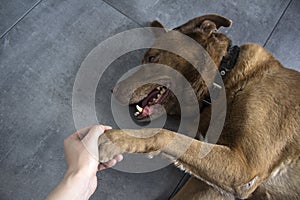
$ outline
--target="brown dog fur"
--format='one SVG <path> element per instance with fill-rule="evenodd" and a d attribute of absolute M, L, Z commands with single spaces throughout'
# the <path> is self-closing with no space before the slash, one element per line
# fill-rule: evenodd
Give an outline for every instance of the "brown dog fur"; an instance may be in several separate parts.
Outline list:
<path fill-rule="evenodd" d="M 175 165 L 189 172 L 194 175 L 181 190 L 174 199 L 232 199 L 236 198 L 247 199 L 300 199 L 300 82 L 300 72 L 285 68 L 267 51 L 258 44 L 245 44 L 240 47 L 240 53 L 236 64 L 232 71 L 226 75 L 224 80 L 227 102 L 227 110 L 224 127 L 217 144 L 211 144 L 199 141 L 183 135 L 163 129 L 117 130 L 107 131 L 99 140 L 100 161 L 107 161 L 117 154 L 125 152 L 134 153 L 138 152 L 143 153 L 155 152 L 174 160 Z M 218 67 L 222 59 L 226 54 L 227 48 L 231 41 L 226 35 L 214 31 L 222 26 L 229 27 L 232 21 L 217 15 L 206 15 L 194 19 L 174 29 L 192 38 L 204 47 Z M 182 73 L 191 84 L 196 94 L 200 105 L 202 101 L 208 94 L 207 88 L 202 78 L 189 63 L 180 57 L 168 52 L 156 49 L 150 49 L 144 56 L 143 63 L 161 63 L 172 67 Z M 131 76 L 115 87 L 114 93 L 119 100 L 133 89 L 135 84 Z M 129 103 L 134 104 L 138 102 L 157 85 L 153 84 L 148 84 L 135 90 Z M 206 106 L 201 113 L 201 119 L 198 133 L 205 135 L 209 123 L 211 108 Z M 170 95 L 162 104 L 169 114 L 180 115 L 174 95 Z M 206 156 L 200 159 L 198 157 L 201 148 L 213 148 Z M 191 144 L 184 154 L 179 153 L 187 142 Z M 163 27 L 159 22 L 154 21 L 151 26 L 158 27 Z M 176 149 L 169 145 L 176 142 Z"/>

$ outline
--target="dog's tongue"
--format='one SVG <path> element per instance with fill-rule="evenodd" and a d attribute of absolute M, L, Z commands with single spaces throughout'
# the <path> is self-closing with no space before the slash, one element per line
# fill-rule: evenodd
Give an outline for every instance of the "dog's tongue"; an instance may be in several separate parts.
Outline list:
<path fill-rule="evenodd" d="M 141 119 L 147 117 L 151 115 L 153 111 L 153 108 L 150 106 L 145 106 L 143 109 L 142 113 L 136 118 Z"/>

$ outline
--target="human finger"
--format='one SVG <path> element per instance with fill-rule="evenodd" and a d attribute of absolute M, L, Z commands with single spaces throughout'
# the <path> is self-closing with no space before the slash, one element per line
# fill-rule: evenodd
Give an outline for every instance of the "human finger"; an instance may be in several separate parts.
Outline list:
<path fill-rule="evenodd" d="M 98 170 L 101 170 L 113 167 L 115 164 L 116 166 L 117 161 L 114 159 L 111 160 L 105 163 L 100 163 L 98 166 Z"/>
<path fill-rule="evenodd" d="M 114 158 L 117 162 L 121 162 L 123 160 L 123 156 L 124 155 L 120 154 L 114 157 Z"/>
<path fill-rule="evenodd" d="M 104 129 L 105 130 L 109 130 L 113 128 L 110 126 L 102 125 Z"/>
<path fill-rule="evenodd" d="M 100 163 L 98 166 L 98 170 L 101 170 L 113 167 L 115 165 L 119 162 L 121 162 L 123 159 L 123 155 L 121 154 L 118 155 L 114 157 L 115 158 L 105 163 Z"/>
<path fill-rule="evenodd" d="M 82 140 L 82 139 L 88 132 L 91 127 L 91 126 L 87 127 L 86 127 L 79 130 L 70 135 L 66 138 L 64 140 L 64 144 L 66 145 L 71 142 L 75 140 L 76 141 L 78 141 Z"/>
<path fill-rule="evenodd" d="M 109 129 L 111 127 L 101 125 L 97 125 L 97 126 L 90 127 L 92 128 L 88 131 L 88 133 L 81 141 L 86 149 L 92 156 L 94 158 L 98 161 L 99 160 L 99 156 L 98 141 L 100 135 L 104 133 L 105 129 Z"/>
<path fill-rule="evenodd" d="M 84 128 L 83 128 L 75 132 L 74 134 L 77 134 L 80 140 L 82 140 L 88 133 L 93 126 L 89 126 Z"/>
<path fill-rule="evenodd" d="M 98 141 L 98 139 L 101 134 L 103 134 L 106 129 L 106 127 L 102 125 L 98 125 L 91 127 L 87 134 L 86 135 L 83 139 L 82 141 L 84 141 L 86 145 L 94 145 L 95 141 L 99 142 Z"/>

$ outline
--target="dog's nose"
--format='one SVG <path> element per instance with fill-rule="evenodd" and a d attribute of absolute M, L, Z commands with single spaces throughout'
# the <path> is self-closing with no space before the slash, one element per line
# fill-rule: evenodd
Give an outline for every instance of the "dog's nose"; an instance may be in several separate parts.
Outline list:
<path fill-rule="evenodd" d="M 118 84 L 114 86 L 111 90 L 112 93 L 116 93 L 118 86 Z"/>

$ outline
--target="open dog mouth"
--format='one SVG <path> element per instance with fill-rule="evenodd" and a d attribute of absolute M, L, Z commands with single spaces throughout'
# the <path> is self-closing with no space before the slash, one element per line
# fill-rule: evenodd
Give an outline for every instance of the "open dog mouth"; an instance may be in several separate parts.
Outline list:
<path fill-rule="evenodd" d="M 134 114 L 135 118 L 139 120 L 149 117 L 154 112 L 154 108 L 156 104 L 162 104 L 163 102 L 169 94 L 170 90 L 167 87 L 163 86 L 158 86 L 148 94 L 149 95 L 136 104 L 135 105 L 136 111 Z"/>

